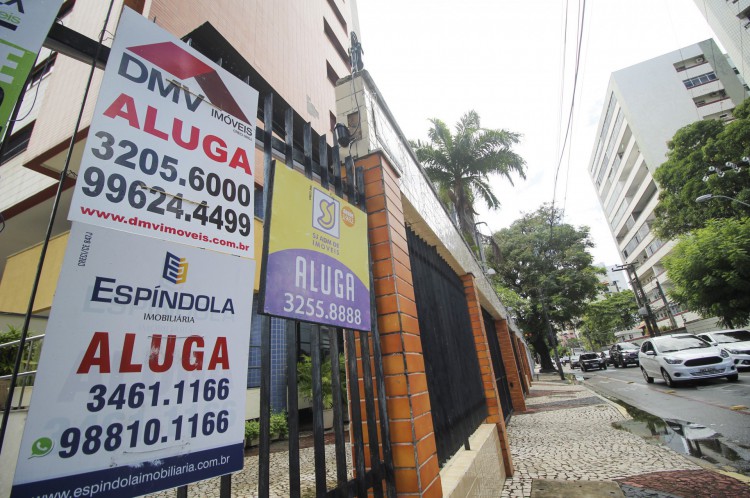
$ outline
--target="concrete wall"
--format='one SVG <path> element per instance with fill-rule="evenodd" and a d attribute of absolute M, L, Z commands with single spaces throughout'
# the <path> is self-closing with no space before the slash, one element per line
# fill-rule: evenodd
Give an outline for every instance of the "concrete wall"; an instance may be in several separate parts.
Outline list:
<path fill-rule="evenodd" d="M 469 439 L 471 450 L 462 449 L 447 462 L 440 473 L 443 485 L 443 496 L 447 498 L 500 496 L 506 476 L 500 456 L 500 441 L 495 424 L 482 424 Z"/>

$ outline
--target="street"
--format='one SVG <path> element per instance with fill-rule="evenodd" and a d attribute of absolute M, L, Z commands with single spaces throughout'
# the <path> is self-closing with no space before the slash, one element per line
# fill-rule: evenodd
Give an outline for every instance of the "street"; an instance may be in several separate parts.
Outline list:
<path fill-rule="evenodd" d="M 685 384 L 671 390 L 658 378 L 654 384 L 646 384 L 638 367 L 616 368 L 610 367 L 606 370 L 600 370 L 583 372 L 579 369 L 572 370 L 578 379 L 582 377 L 585 384 L 600 394 L 616 401 L 618 400 L 663 419 L 668 419 L 691 423 L 693 431 L 701 425 L 721 435 L 718 439 L 737 452 L 742 460 L 748 460 L 747 456 L 750 451 L 750 372 L 741 372 L 739 382 L 730 383 L 724 378 L 708 380 Z M 697 434 L 696 439 L 701 439 L 712 431 L 703 430 L 703 434 Z M 567 367 L 565 372 L 572 372 Z"/>

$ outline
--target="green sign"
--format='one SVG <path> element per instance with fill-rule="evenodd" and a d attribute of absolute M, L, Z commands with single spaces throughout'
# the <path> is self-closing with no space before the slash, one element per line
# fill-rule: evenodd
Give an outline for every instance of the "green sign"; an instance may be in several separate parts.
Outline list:
<path fill-rule="evenodd" d="M 0 140 L 5 134 L 9 120 L 23 89 L 25 82 L 33 68 L 37 55 L 48 32 L 64 0 L 35 0 L 27 1 L 4 2 L 0 7 Z"/>

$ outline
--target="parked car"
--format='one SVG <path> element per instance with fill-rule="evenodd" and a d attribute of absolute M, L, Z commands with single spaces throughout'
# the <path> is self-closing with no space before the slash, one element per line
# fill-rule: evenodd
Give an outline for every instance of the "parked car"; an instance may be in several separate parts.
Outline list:
<path fill-rule="evenodd" d="M 738 381 L 738 374 L 732 358 L 727 351 L 717 346 L 712 345 L 693 335 L 687 334 L 677 334 L 650 338 L 642 343 L 639 353 L 641 371 L 647 383 L 653 383 L 654 377 L 661 376 L 668 386 L 673 387 L 680 381 L 720 377 L 726 377 L 729 382 Z"/>
<path fill-rule="evenodd" d="M 579 361 L 580 357 L 580 353 L 572 353 L 570 357 L 570 365 L 571 369 L 575 368 L 579 368 L 580 364 Z"/>
<path fill-rule="evenodd" d="M 696 335 L 713 345 L 721 347 L 728 351 L 732 357 L 738 370 L 750 369 L 750 331 L 743 329 L 735 329 L 731 330 L 724 330 L 708 332 Z"/>
<path fill-rule="evenodd" d="M 613 345 L 610 350 L 610 357 L 615 368 L 621 367 L 625 367 L 630 364 L 637 365 L 639 364 L 639 355 L 638 357 L 639 350 L 638 346 L 627 342 L 620 342 Z"/>
<path fill-rule="evenodd" d="M 579 361 L 580 365 L 582 371 L 586 371 L 594 369 L 607 369 L 606 360 L 596 353 L 584 353 L 580 355 Z"/>
<path fill-rule="evenodd" d="M 570 356 L 564 356 L 560 358 L 560 360 L 563 365 L 567 365 L 570 361 Z"/>

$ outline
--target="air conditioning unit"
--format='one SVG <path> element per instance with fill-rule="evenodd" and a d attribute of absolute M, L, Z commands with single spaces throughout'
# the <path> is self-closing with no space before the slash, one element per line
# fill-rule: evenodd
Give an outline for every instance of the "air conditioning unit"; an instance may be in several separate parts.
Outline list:
<path fill-rule="evenodd" d="M 705 61 L 704 57 L 697 57 L 695 60 L 696 63 L 701 63 L 705 62 Z"/>

